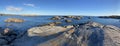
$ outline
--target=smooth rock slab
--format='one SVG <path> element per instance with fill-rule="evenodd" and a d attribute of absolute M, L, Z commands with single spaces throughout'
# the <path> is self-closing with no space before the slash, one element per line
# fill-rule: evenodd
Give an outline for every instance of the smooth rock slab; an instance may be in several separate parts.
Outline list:
<path fill-rule="evenodd" d="M 87 23 L 80 25 L 79 26 L 74 28 L 70 28 L 70 30 L 67 29 L 69 28 L 64 28 L 68 31 L 63 31 L 63 33 L 60 33 L 58 36 L 58 32 L 62 32 L 63 28 L 64 29 L 63 27 L 55 26 L 51 27 L 53 26 L 34 27 L 28 30 L 28 35 L 26 32 L 26 35 L 25 35 L 19 39 L 16 39 L 12 44 L 15 46 L 120 46 L 120 28 L 119 28 L 115 26 L 108 25 L 104 25 L 94 22 L 90 22 L 88 23 Z M 46 37 L 43 37 L 44 36 Z"/>
<path fill-rule="evenodd" d="M 54 34 L 65 31 L 67 28 L 62 27 L 58 26 L 44 26 L 42 27 L 34 27 L 28 30 L 28 35 L 31 36 L 46 36 Z"/>

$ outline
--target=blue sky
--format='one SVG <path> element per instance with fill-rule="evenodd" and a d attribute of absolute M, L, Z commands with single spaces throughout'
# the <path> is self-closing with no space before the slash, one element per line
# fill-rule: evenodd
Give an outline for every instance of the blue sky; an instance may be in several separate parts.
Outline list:
<path fill-rule="evenodd" d="M 4 13 L 15 14 L 32 14 L 47 15 L 96 15 L 94 16 L 101 15 L 109 15 L 116 14 L 120 14 L 120 0 L 0 0 L 0 13 Z"/>

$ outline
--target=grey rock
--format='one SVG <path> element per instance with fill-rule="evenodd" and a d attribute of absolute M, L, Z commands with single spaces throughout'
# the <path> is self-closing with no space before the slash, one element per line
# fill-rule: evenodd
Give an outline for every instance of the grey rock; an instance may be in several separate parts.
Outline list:
<path fill-rule="evenodd" d="M 50 26 L 36 27 L 29 29 L 27 33 L 22 37 L 18 39 L 15 40 L 12 44 L 12 45 L 17 46 L 120 46 L 120 39 L 119 41 L 120 37 L 120 28 L 119 28 L 115 26 L 108 25 L 104 25 L 94 22 L 88 22 L 88 23 L 81 25 L 80 25 L 76 27 L 73 27 L 69 26 L 72 28 L 67 28 L 55 26 L 51 27 Z M 64 31 L 61 30 L 65 29 L 64 30 Z M 43 33 L 42 35 L 40 34 Z M 45 34 L 50 34 L 48 35 Z M 34 34 L 36 35 L 33 35 Z"/>
<path fill-rule="evenodd" d="M 31 36 L 46 36 L 50 35 L 61 32 L 66 30 L 67 29 L 59 26 L 44 26 L 42 27 L 35 27 L 28 30 L 28 35 Z"/>
<path fill-rule="evenodd" d="M 55 16 L 50 19 L 54 20 L 58 20 L 62 19 L 58 16 Z"/>
<path fill-rule="evenodd" d="M 65 22 L 69 23 L 73 21 L 71 20 L 65 20 Z"/>
<path fill-rule="evenodd" d="M 0 45 L 5 45 L 9 42 L 8 41 L 4 39 L 0 39 Z"/>

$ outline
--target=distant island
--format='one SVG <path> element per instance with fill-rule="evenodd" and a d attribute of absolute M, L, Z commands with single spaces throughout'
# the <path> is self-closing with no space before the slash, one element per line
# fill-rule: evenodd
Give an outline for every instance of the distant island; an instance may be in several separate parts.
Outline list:
<path fill-rule="evenodd" d="M 120 19 L 120 15 L 111 15 L 109 16 L 101 16 L 98 18 L 111 18 L 116 19 Z"/>

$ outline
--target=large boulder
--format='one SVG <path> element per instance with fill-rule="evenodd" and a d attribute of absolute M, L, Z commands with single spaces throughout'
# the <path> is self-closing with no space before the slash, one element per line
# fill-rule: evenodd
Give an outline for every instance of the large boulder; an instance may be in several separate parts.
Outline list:
<path fill-rule="evenodd" d="M 46 42 L 48 41 L 49 42 L 49 41 L 52 41 L 52 39 L 56 39 L 55 41 L 58 43 L 59 43 L 59 40 L 61 40 L 61 41 L 65 41 L 64 39 L 66 39 L 66 38 L 71 38 L 71 36 L 70 36 L 74 32 L 74 29 L 66 28 L 60 26 L 53 26 L 52 28 L 51 26 L 34 27 L 28 30 L 27 33 L 25 35 L 23 35 L 24 36 L 18 39 L 17 39 L 15 41 L 13 41 L 13 43 L 11 45 L 14 45 L 14 46 L 25 46 L 28 45 L 28 46 L 42 46 L 43 45 L 43 46 L 49 46 L 50 45 L 50 46 L 52 45 L 52 46 L 54 46 L 54 45 L 52 45 L 53 42 L 52 42 L 51 45 L 49 43 L 48 44 Z M 40 45 L 40 43 L 43 43 L 43 44 Z M 47 44 L 45 45 L 44 42 Z M 59 40 L 57 40 L 58 38 Z M 51 40 L 50 39 L 51 39 Z M 56 41 L 57 40 L 57 41 Z M 56 45 L 57 45 L 57 44 Z"/>
<path fill-rule="evenodd" d="M 83 46 L 120 46 L 120 39 L 119 41 L 120 37 L 120 28 L 116 27 L 117 26 L 108 25 L 104 25 L 94 22 L 88 22 L 88 23 L 81 25 L 78 27 L 76 32 L 75 33 L 77 40 L 78 45 Z"/>
<path fill-rule="evenodd" d="M 7 18 L 9 19 L 5 20 L 5 22 L 15 22 L 20 23 L 25 21 L 23 19 L 13 18 Z"/>
<path fill-rule="evenodd" d="M 1 29 L 0 36 L 0 46 L 4 46 L 9 45 L 12 41 L 16 39 L 17 35 L 16 32 L 13 31 L 8 28 L 7 28 L 2 31 Z"/>
<path fill-rule="evenodd" d="M 79 20 L 83 17 L 81 16 L 62 16 L 65 18 L 70 18 L 74 19 Z"/>
<path fill-rule="evenodd" d="M 114 46 L 120 46 L 120 28 L 117 27 L 112 25 L 107 25 L 103 28 L 105 33 L 106 38 L 107 40 L 107 38 L 111 40 L 109 41 L 107 42 L 113 42 L 109 45 Z M 109 43 L 104 43 L 107 44 Z"/>
<path fill-rule="evenodd" d="M 65 16 L 63 17 L 70 18 L 74 18 L 76 16 Z"/>
<path fill-rule="evenodd" d="M 58 26 L 45 26 L 41 27 L 34 27 L 28 30 L 28 35 L 31 36 L 45 36 L 52 35 L 57 33 L 62 32 L 66 30 L 66 28 Z"/>

